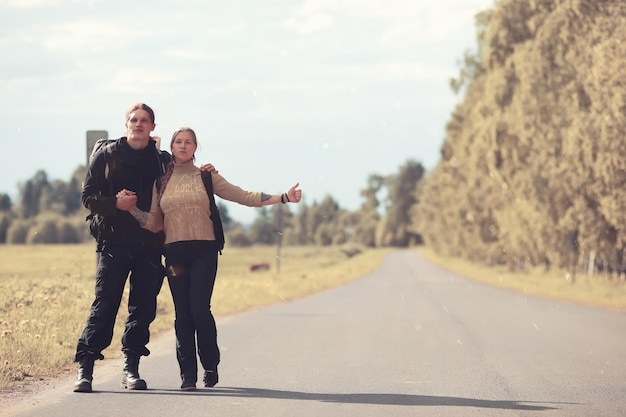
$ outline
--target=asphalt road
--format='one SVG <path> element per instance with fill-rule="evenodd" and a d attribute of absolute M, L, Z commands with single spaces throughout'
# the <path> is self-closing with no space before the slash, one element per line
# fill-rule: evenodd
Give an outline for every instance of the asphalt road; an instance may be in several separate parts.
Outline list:
<path fill-rule="evenodd" d="M 398 251 L 388 256 L 382 266 L 371 275 L 339 288 L 304 299 L 218 319 L 219 340 L 222 351 L 220 382 L 215 388 L 181 393 L 172 332 L 150 343 L 153 354 L 141 362 L 140 373 L 148 382 L 149 391 L 129 392 L 119 388 L 120 360 L 97 362 L 93 394 L 72 393 L 73 374 L 36 395 L 0 410 L 0 415 L 60 417 L 75 416 L 230 416 L 340 417 L 345 416 L 567 416 L 594 417 L 626 415 L 626 314 L 536 298 L 468 281 L 421 259 L 415 251 Z"/>

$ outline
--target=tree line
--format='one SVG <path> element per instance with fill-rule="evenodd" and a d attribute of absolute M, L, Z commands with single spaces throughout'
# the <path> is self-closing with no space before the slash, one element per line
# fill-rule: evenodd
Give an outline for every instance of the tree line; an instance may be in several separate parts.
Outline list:
<path fill-rule="evenodd" d="M 249 246 L 255 244 L 273 245 L 279 243 L 287 245 L 340 245 L 350 243 L 370 247 L 395 245 L 402 246 L 420 242 L 420 237 L 408 229 L 408 211 L 414 201 L 414 194 L 408 191 L 414 188 L 425 172 L 422 164 L 409 159 L 396 174 L 384 176 L 373 173 L 361 193 L 364 201 L 360 210 L 352 211 L 344 209 L 329 195 L 309 205 L 304 201 L 296 206 L 278 205 L 260 208 L 257 216 L 250 225 L 244 225 L 229 215 L 227 206 L 222 202 L 218 203 L 228 245 L 239 246 Z M 0 194 L 0 243 L 13 244 L 36 244 L 81 243 L 92 239 L 87 230 L 85 218 L 89 212 L 82 206 L 80 197 L 86 168 L 80 165 L 68 181 L 50 180 L 43 169 L 19 186 L 19 200 L 15 205 L 7 194 Z"/>

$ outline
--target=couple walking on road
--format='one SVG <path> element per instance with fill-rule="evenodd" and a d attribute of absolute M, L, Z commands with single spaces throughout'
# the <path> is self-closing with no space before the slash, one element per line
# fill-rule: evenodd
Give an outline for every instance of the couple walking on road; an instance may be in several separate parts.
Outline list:
<path fill-rule="evenodd" d="M 122 387 L 132 390 L 146 390 L 148 385 L 139 373 L 140 357 L 149 355 L 149 326 L 156 316 L 157 298 L 166 275 L 175 306 L 176 354 L 180 369 L 182 390 L 195 390 L 198 376 L 197 356 L 204 368 L 203 385 L 210 388 L 218 383 L 218 366 L 220 359 L 216 327 L 210 304 L 218 267 L 218 256 L 223 246 L 223 232 L 213 194 L 226 200 L 252 207 L 301 202 L 302 194 L 298 182 L 282 195 L 246 191 L 230 183 L 216 171 L 212 164 L 195 166 L 195 154 L 198 144 L 195 132 L 189 127 L 179 128 L 172 136 L 169 153 L 159 150 L 151 134 L 156 127 L 154 111 L 145 103 L 136 103 L 127 110 L 125 121 L 126 135 L 97 150 L 91 156 L 81 197 L 83 205 L 92 211 L 91 217 L 100 219 L 96 236 L 97 267 L 94 299 L 86 325 L 78 340 L 75 358 L 78 368 L 74 392 L 92 392 L 93 371 L 95 360 L 104 359 L 102 352 L 112 341 L 115 320 L 127 279 L 130 284 L 128 314 L 122 339 L 123 358 Z M 165 255 L 165 268 L 161 262 Z"/>

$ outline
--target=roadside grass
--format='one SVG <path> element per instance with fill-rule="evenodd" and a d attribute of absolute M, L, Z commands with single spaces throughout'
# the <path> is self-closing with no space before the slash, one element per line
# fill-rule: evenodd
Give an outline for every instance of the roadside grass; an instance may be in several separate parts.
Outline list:
<path fill-rule="evenodd" d="M 93 299 L 96 258 L 93 244 L 77 245 L 0 245 L 0 363 L 0 392 L 24 391 L 34 382 L 74 371 L 73 359 L 77 340 L 86 322 Z M 256 246 L 251 248 L 226 248 L 219 260 L 219 266 L 212 304 L 214 315 L 225 315 L 261 306 L 298 298 L 334 287 L 366 275 L 378 267 L 388 250 L 365 250 L 353 256 L 346 255 L 355 248 L 325 247 L 283 247 L 279 258 L 275 247 Z M 165 279 L 158 301 L 157 317 L 151 326 L 152 338 L 159 333 L 173 328 L 174 312 L 168 285 Z M 108 358 L 121 357 L 120 342 L 127 313 L 128 284 L 116 321 L 112 345 L 102 353 Z M 248 265 L 263 261 L 271 265 L 269 270 L 250 272 Z"/>
<path fill-rule="evenodd" d="M 536 296 L 560 300 L 622 312 L 626 312 L 626 283 L 615 276 L 612 280 L 606 275 L 597 275 L 590 277 L 583 273 L 578 274 L 574 282 L 568 278 L 566 271 L 554 268 L 546 272 L 544 268 L 534 268 L 526 272 L 513 272 L 504 266 L 490 267 L 455 258 L 441 257 L 428 248 L 420 248 L 419 252 L 423 258 L 443 268 L 468 278 L 491 285 L 516 291 Z"/>

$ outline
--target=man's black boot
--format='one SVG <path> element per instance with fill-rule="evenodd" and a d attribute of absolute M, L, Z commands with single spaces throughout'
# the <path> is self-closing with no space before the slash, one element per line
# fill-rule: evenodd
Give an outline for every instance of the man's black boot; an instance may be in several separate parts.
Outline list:
<path fill-rule="evenodd" d="M 94 361 L 89 359 L 83 359 L 79 361 L 79 365 L 77 373 L 77 379 L 74 385 L 74 392 L 92 392 L 92 385 L 93 375 Z"/>
<path fill-rule="evenodd" d="M 140 356 L 130 355 L 126 355 L 123 370 L 122 387 L 131 390 L 146 390 L 147 386 L 146 381 L 142 379 L 139 375 L 138 369 Z"/>

